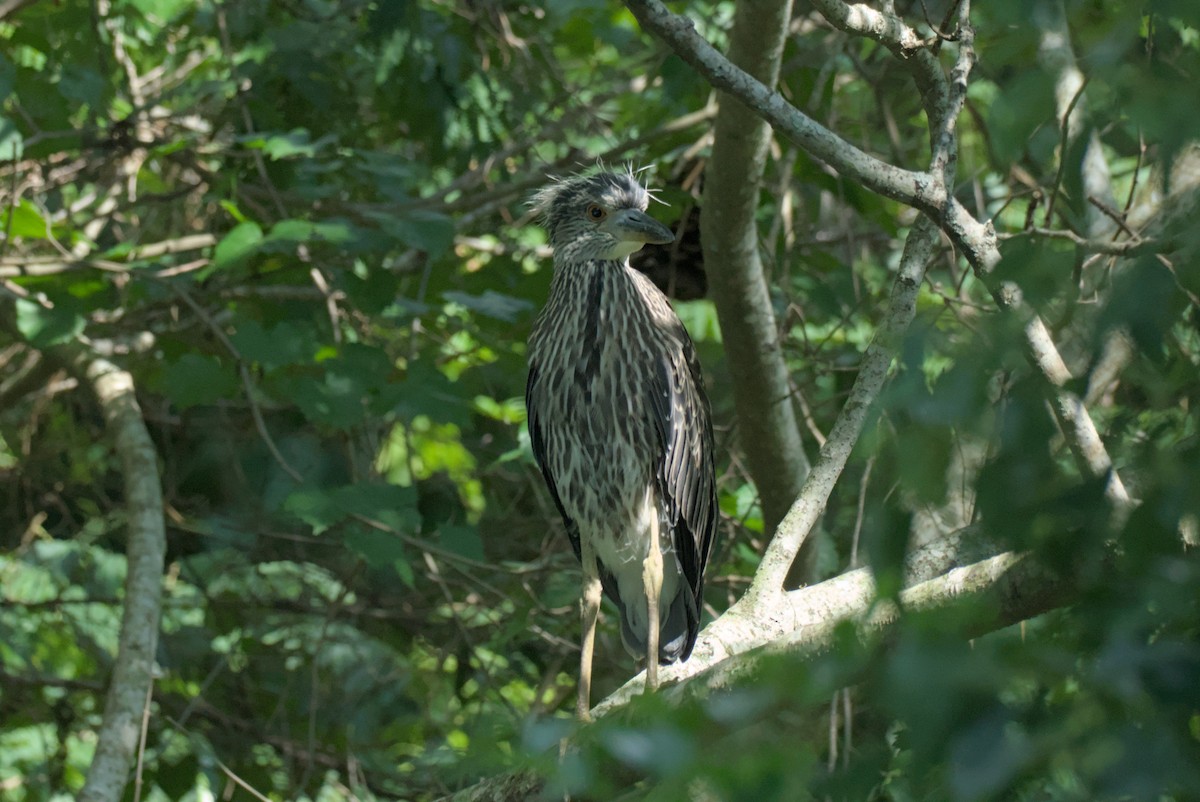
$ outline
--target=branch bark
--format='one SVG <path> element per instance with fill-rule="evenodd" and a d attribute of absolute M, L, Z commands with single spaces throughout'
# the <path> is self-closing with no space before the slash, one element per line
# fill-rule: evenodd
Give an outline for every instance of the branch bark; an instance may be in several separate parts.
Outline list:
<path fill-rule="evenodd" d="M 779 332 L 760 256 L 757 217 L 762 176 L 767 160 L 770 130 L 765 121 L 732 96 L 720 93 L 711 160 L 705 172 L 701 225 L 703 249 L 721 329 L 742 441 L 749 444 L 745 459 L 762 503 L 765 532 L 773 532 L 797 497 L 809 469 L 791 397 L 790 374 L 780 346 Z M 791 10 L 791 0 L 754 0 L 737 4 L 727 58 L 770 87 L 776 83 Z M 812 570 L 801 566 L 799 576 L 808 577 Z"/>
<path fill-rule="evenodd" d="M 138 747 L 140 728 L 152 683 L 161 609 L 162 578 L 165 554 L 165 527 L 156 451 L 142 416 L 131 375 L 103 358 L 75 362 L 93 389 L 103 411 L 106 425 L 122 463 L 127 517 L 127 569 L 124 606 L 120 636 L 96 751 L 84 786 L 78 798 L 83 802 L 113 802 L 121 800 Z"/>

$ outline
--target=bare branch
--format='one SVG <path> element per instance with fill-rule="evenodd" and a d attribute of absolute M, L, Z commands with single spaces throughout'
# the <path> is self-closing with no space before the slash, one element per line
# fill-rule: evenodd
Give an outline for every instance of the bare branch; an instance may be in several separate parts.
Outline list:
<path fill-rule="evenodd" d="M 732 684 L 753 673 L 765 655 L 781 653 L 809 655 L 830 650 L 837 625 L 848 620 L 862 623 L 865 634 L 893 625 L 898 614 L 895 607 L 883 606 L 876 610 L 876 591 L 870 568 L 860 568 L 813 586 L 771 596 L 767 603 L 755 609 L 731 610 L 704 630 L 689 661 L 660 668 L 661 695 L 676 703 Z M 899 597 L 904 609 L 932 611 L 970 603 L 983 613 L 971 622 L 964 635 L 971 638 L 1069 603 L 1076 589 L 1028 557 L 1008 552 L 962 564 L 955 562 L 963 557 L 956 538 L 913 553 L 909 559 L 908 588 Z M 461 802 L 523 800 L 532 797 L 543 785 L 534 772 L 522 771 L 489 778 L 452 796 Z M 644 691 L 644 671 L 592 709 L 595 717 L 613 713 Z M 958 532 L 957 538 L 968 538 L 968 532 Z"/>
<path fill-rule="evenodd" d="M 145 702 L 152 686 L 159 625 L 165 552 L 165 524 L 156 452 L 138 406 L 132 375 L 100 357 L 85 362 L 78 358 L 75 362 L 94 390 L 123 468 L 127 522 L 127 570 L 124 607 L 118 649 L 94 757 L 79 799 L 85 802 L 107 802 L 121 798 L 137 751 Z"/>

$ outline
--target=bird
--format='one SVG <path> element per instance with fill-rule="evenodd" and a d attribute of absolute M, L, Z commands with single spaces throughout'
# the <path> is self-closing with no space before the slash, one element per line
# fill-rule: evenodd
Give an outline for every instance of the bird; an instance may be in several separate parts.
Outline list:
<path fill-rule="evenodd" d="M 527 419 L 531 448 L 583 572 L 581 656 L 576 715 L 589 721 L 595 631 L 603 593 L 617 606 L 622 644 L 634 658 L 646 660 L 646 692 L 658 688 L 658 667 L 690 657 L 700 628 L 704 575 L 719 515 L 716 499 L 711 411 L 694 343 L 665 295 L 647 277 L 630 266 L 629 256 L 647 244 L 669 244 L 675 239 L 670 230 L 645 212 L 651 196 L 633 171 L 603 171 L 557 179 L 535 195 L 532 206 L 540 213 L 553 253 L 553 273 L 547 301 L 534 322 L 528 344 Z"/>

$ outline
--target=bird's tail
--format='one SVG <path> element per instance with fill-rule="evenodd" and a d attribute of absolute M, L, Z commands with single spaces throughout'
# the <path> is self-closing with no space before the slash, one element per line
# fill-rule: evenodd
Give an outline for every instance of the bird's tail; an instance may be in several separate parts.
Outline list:
<path fill-rule="evenodd" d="M 690 655 L 698 632 L 698 612 L 689 588 L 685 584 L 674 597 L 665 615 L 660 615 L 659 662 L 664 665 L 687 659 Z M 626 651 L 639 660 L 646 655 L 647 639 L 644 627 L 639 628 L 635 626 L 630 608 L 625 604 L 618 602 L 621 615 L 621 638 Z"/>

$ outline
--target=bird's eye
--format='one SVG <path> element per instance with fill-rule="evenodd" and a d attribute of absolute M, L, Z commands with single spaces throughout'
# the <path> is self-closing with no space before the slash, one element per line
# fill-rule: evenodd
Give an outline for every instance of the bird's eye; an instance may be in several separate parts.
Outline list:
<path fill-rule="evenodd" d="M 607 213 L 602 207 L 596 204 L 589 204 L 586 210 L 586 214 L 591 220 L 598 221 L 602 220 L 606 217 Z"/>

